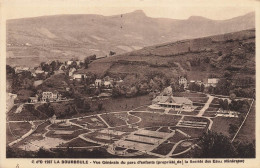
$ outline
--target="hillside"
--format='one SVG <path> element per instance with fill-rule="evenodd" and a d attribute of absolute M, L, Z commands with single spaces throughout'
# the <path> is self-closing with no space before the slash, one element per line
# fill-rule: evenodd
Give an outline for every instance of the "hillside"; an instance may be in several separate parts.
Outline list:
<path fill-rule="evenodd" d="M 68 60 L 73 57 L 83 58 L 88 55 L 95 54 L 98 56 L 107 56 L 110 50 L 114 51 L 118 54 L 142 48 L 147 46 L 180 40 L 201 37 L 238 31 L 253 28 L 255 27 L 255 17 L 253 12 L 246 15 L 226 20 L 212 20 L 197 16 L 193 16 L 185 20 L 181 20 L 161 18 L 153 18 L 146 16 L 144 12 L 139 10 L 134 12 L 120 15 L 109 16 L 95 15 L 60 15 L 8 20 L 7 23 L 7 62 L 13 65 L 28 65 L 28 61 L 31 66 L 50 59 Z"/>
<path fill-rule="evenodd" d="M 114 76 L 114 75 L 123 77 L 134 75 L 138 78 L 142 78 L 148 74 L 153 73 L 161 73 L 170 78 L 178 77 L 180 75 L 187 75 L 189 80 L 203 80 L 212 75 L 222 78 L 225 72 L 231 73 L 234 78 L 245 76 L 255 76 L 255 29 L 243 31 L 207 37 L 162 44 L 144 48 L 139 50 L 123 54 L 94 61 L 90 64 L 88 69 L 82 69 L 81 72 L 92 72 L 98 74 L 99 76 L 103 76 L 107 75 Z"/>

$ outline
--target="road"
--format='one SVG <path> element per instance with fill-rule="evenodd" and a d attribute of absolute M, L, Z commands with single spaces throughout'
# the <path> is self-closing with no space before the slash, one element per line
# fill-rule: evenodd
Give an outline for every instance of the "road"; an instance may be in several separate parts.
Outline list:
<path fill-rule="evenodd" d="M 214 98 L 214 96 L 208 95 L 207 95 L 209 98 L 205 105 L 204 106 L 197 115 L 199 117 L 203 116 L 203 115 L 205 112 L 209 107 L 209 106 Z"/>

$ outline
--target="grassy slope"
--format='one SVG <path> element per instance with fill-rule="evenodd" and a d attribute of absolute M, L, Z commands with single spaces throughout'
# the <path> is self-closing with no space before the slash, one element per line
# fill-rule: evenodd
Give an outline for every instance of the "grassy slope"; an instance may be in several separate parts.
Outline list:
<path fill-rule="evenodd" d="M 255 110 L 255 103 L 254 103 L 250 112 L 243 126 L 238 134 L 236 139 L 242 141 L 246 141 L 251 142 L 256 139 L 255 132 L 255 125 L 256 127 L 255 123 L 256 121 L 255 114 L 256 116 L 255 112 L 256 108 Z"/>
<path fill-rule="evenodd" d="M 153 71 L 159 71 L 170 77 L 174 77 L 182 74 L 187 73 L 189 79 L 196 79 L 200 80 L 206 77 L 210 74 L 216 74 L 219 70 L 224 71 L 228 66 L 233 65 L 242 67 L 244 66 L 251 67 L 255 67 L 255 55 L 254 51 L 248 51 L 248 46 L 253 47 L 254 49 L 255 41 L 255 30 L 248 30 L 239 32 L 202 38 L 163 44 L 155 46 L 147 47 L 143 49 L 124 54 L 97 60 L 90 64 L 89 68 L 81 71 L 86 72 L 88 71 L 96 73 L 100 76 L 107 74 L 136 74 L 143 75 Z M 189 66 L 190 62 L 196 58 L 200 58 L 202 63 L 198 66 Z M 211 62 L 216 62 L 217 67 L 211 67 L 209 63 L 202 62 L 205 57 L 210 57 Z M 232 60 L 228 63 L 224 58 L 231 53 Z M 238 73 L 245 73 L 244 69 L 235 72 Z M 222 56 L 218 56 L 218 52 L 222 52 Z"/>

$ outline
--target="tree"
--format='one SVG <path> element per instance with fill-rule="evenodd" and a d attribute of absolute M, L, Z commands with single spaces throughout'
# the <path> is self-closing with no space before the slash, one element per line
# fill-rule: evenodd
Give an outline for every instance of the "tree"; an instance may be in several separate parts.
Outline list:
<path fill-rule="evenodd" d="M 203 84 L 201 84 L 200 88 L 200 92 L 204 92 L 205 88 L 205 85 Z"/>
<path fill-rule="evenodd" d="M 236 132 L 238 128 L 238 126 L 234 124 L 230 123 L 232 124 L 229 124 L 229 134 L 233 136 Z"/>
<path fill-rule="evenodd" d="M 182 92 L 184 92 L 185 91 L 184 86 L 184 84 L 181 84 L 179 87 L 179 91 Z"/>
<path fill-rule="evenodd" d="M 113 88 L 112 89 L 112 97 L 116 98 L 120 96 L 121 95 L 120 92 L 120 88 L 116 87 L 115 87 Z"/>
<path fill-rule="evenodd" d="M 230 95 L 230 99 L 233 100 L 236 98 L 236 94 L 232 93 Z"/>
<path fill-rule="evenodd" d="M 226 98 L 223 102 L 223 108 L 224 110 L 228 110 L 228 104 L 229 106 L 228 101 Z"/>
<path fill-rule="evenodd" d="M 84 109 L 86 112 L 90 110 L 91 107 L 89 102 L 85 101 L 84 104 Z"/>
<path fill-rule="evenodd" d="M 52 70 L 53 71 L 58 69 L 57 66 L 57 62 L 56 61 L 52 61 L 50 65 Z"/>
<path fill-rule="evenodd" d="M 84 68 L 87 69 L 90 62 L 90 58 L 88 57 L 87 56 L 84 60 Z"/>
<path fill-rule="evenodd" d="M 98 111 L 101 111 L 103 107 L 103 103 L 101 102 L 99 102 L 98 107 Z"/>
<path fill-rule="evenodd" d="M 112 56 L 116 54 L 116 52 L 110 51 L 109 54 L 109 56 Z"/>
<path fill-rule="evenodd" d="M 238 153 L 236 157 L 239 158 L 255 158 L 256 154 L 255 156 L 256 151 L 255 146 L 255 141 L 251 142 L 253 143 L 239 143 L 238 147 L 237 148 L 237 153 Z"/>
<path fill-rule="evenodd" d="M 15 73 L 15 72 L 14 68 L 10 67 L 12 66 L 6 65 L 6 73 L 9 74 L 14 75 Z"/>
<path fill-rule="evenodd" d="M 38 151 L 36 155 L 37 158 L 51 158 L 52 157 L 50 152 L 49 152 L 45 150 L 41 147 Z"/>
<path fill-rule="evenodd" d="M 74 104 L 75 104 L 77 108 L 83 108 L 84 106 L 84 99 L 80 94 L 76 94 L 73 96 L 75 96 L 74 100 Z"/>
<path fill-rule="evenodd" d="M 200 141 L 198 145 L 199 145 L 200 149 L 195 150 L 194 154 L 194 157 L 203 158 L 231 158 L 237 155 L 237 153 L 233 145 L 228 137 L 223 135 L 224 134 L 217 134 L 219 133 L 209 131 L 209 132 L 204 134 L 199 140 Z"/>

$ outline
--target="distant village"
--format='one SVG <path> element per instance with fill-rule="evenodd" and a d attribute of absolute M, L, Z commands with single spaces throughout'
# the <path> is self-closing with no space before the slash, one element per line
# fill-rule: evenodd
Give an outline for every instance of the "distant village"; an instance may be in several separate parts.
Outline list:
<path fill-rule="evenodd" d="M 21 66 L 14 67 L 15 74 L 19 74 L 25 72 L 30 72 L 33 77 L 37 79 L 34 83 L 39 86 L 43 81 L 52 75 L 56 74 L 65 73 L 68 77 L 70 81 L 75 82 L 88 81 L 88 88 L 94 90 L 98 90 L 95 96 L 91 96 L 92 99 L 99 98 L 108 98 L 113 96 L 113 89 L 118 88 L 124 81 L 119 77 L 114 77 L 106 76 L 102 78 L 99 78 L 94 75 L 90 73 L 86 73 L 81 69 L 87 66 L 91 62 L 96 59 L 95 56 L 92 56 L 87 59 L 83 61 L 77 60 L 71 60 L 63 62 L 55 62 L 55 67 L 53 62 L 46 63 L 34 68 L 24 67 L 19 67 Z M 176 109 L 181 108 L 188 111 L 192 110 L 192 101 L 184 97 L 173 97 L 172 94 L 173 90 L 172 86 L 168 86 L 163 91 L 157 90 L 151 90 L 147 88 L 147 92 L 153 94 L 152 108 L 156 108 L 155 104 L 161 107 L 168 107 Z M 209 90 L 209 88 L 215 88 L 220 80 L 219 78 L 206 78 L 203 80 L 188 80 L 187 77 L 181 76 L 177 79 L 177 83 L 181 91 L 195 91 L 204 92 L 205 90 Z M 46 89 L 39 92 L 33 96 L 29 96 L 27 103 L 33 104 L 36 103 L 43 103 L 64 101 L 68 101 L 70 98 L 56 90 L 50 89 L 51 90 Z M 9 93 L 8 96 L 8 110 L 15 104 L 15 100 L 17 97 L 17 95 Z M 69 92 L 72 89 L 69 87 L 65 87 L 65 92 Z M 55 69 L 50 70 L 53 67 L 57 68 Z"/>

